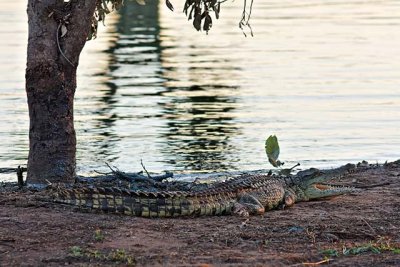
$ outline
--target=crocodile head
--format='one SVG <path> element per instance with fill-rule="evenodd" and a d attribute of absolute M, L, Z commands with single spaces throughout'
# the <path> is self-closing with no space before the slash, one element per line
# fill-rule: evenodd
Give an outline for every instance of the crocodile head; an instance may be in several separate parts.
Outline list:
<path fill-rule="evenodd" d="M 356 189 L 351 187 L 337 186 L 326 183 L 333 178 L 338 177 L 347 173 L 356 167 L 352 164 L 348 164 L 339 168 L 328 170 L 323 171 L 313 168 L 298 173 L 295 182 L 296 199 L 300 201 L 305 201 L 315 199 L 331 197 L 339 195 L 356 191 Z"/>

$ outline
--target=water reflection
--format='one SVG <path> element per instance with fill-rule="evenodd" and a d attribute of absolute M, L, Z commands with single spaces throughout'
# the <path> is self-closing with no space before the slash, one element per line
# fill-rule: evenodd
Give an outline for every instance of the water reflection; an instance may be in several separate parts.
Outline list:
<path fill-rule="evenodd" d="M 116 158 L 107 158 L 121 167 L 139 161 L 142 156 L 151 165 L 157 163 L 165 164 L 177 170 L 199 170 L 203 171 L 233 169 L 232 163 L 235 160 L 225 161 L 228 156 L 234 148 L 229 145 L 230 136 L 240 133 L 233 120 L 236 101 L 231 92 L 237 88 L 228 86 L 220 82 L 219 75 L 231 75 L 228 68 L 220 69 L 214 69 L 213 65 L 220 67 L 219 61 L 209 62 L 205 59 L 206 68 L 199 68 L 191 65 L 181 66 L 169 66 L 164 53 L 168 49 L 163 41 L 159 18 L 159 7 L 156 1 L 153 1 L 142 7 L 134 2 L 127 2 L 121 12 L 121 18 L 117 24 L 118 38 L 108 52 L 113 55 L 113 61 L 110 65 L 108 73 L 110 77 L 109 83 L 111 95 L 117 95 L 115 102 L 106 103 L 108 113 L 113 112 L 117 120 L 107 125 L 108 131 L 115 131 L 119 137 L 123 136 L 124 142 L 129 145 L 123 149 L 136 149 L 137 155 L 133 157 L 124 157 L 124 153 L 132 153 L 132 151 L 115 151 L 112 147 L 119 145 L 109 142 L 108 148 Z M 198 80 L 205 72 L 218 74 L 209 76 L 205 83 Z M 139 138 L 146 146 L 131 146 L 128 144 L 137 144 Z M 148 144 L 157 139 L 154 149 L 149 149 Z M 187 80 L 181 76 L 185 73 L 189 75 Z M 173 83 L 181 80 L 180 84 Z M 182 67 L 187 69 L 182 71 Z"/>
<path fill-rule="evenodd" d="M 236 90 L 236 88 L 218 88 L 218 85 L 208 86 L 203 86 L 193 85 L 193 86 L 181 88 L 167 88 L 167 93 L 175 96 L 170 98 L 170 101 L 160 104 L 163 108 L 163 118 L 167 121 L 165 131 L 162 135 L 166 140 L 163 150 L 166 158 L 170 158 L 169 163 L 180 169 L 207 171 L 234 169 L 234 161 L 238 161 L 235 157 L 235 148 L 230 143 L 230 137 L 241 133 L 234 120 L 235 117 L 234 112 L 236 105 L 236 99 L 228 95 L 223 95 L 225 91 Z"/>
<path fill-rule="evenodd" d="M 95 137 L 92 141 L 88 139 L 81 143 L 80 151 L 89 151 L 91 156 L 83 155 L 84 162 L 78 161 L 81 171 L 88 170 L 87 165 L 99 167 L 99 162 L 115 162 L 122 158 L 126 161 L 122 163 L 116 162 L 124 167 L 124 163 L 128 164 L 133 161 L 139 162 L 141 158 L 134 158 L 125 155 L 133 152 L 136 146 L 124 145 L 124 141 L 133 142 L 138 142 L 137 137 L 140 131 L 140 127 L 132 127 L 140 125 L 140 117 L 147 117 L 139 112 L 141 105 L 135 104 L 135 87 L 152 86 L 152 81 L 158 69 L 158 52 L 152 50 L 157 50 L 159 46 L 156 40 L 158 23 L 156 13 L 157 5 L 152 2 L 143 7 L 129 0 L 120 11 L 118 17 L 111 14 L 106 19 L 107 28 L 114 27 L 115 37 L 109 42 L 107 49 L 101 53 L 108 55 L 107 66 L 104 72 L 99 74 L 103 77 L 100 97 L 95 97 L 95 109 L 92 113 L 93 119 L 93 125 L 89 128 L 87 133 L 80 134 Z M 81 101 L 86 102 L 88 96 L 93 98 L 93 94 L 86 93 Z M 93 89 L 97 90 L 99 85 Z M 140 92 L 136 95 L 140 96 Z"/>
<path fill-rule="evenodd" d="M 115 121 L 119 119 L 118 115 L 113 109 L 112 105 L 117 102 L 116 98 L 117 86 L 111 81 L 112 77 L 109 74 L 110 64 L 115 61 L 115 55 L 104 49 L 113 45 L 119 35 L 115 33 L 115 24 L 119 21 L 119 17 L 117 13 L 112 13 L 107 16 L 106 23 L 107 27 L 99 27 L 98 38 L 87 43 L 82 54 L 78 71 L 78 86 L 76 94 L 75 109 L 75 126 L 77 133 L 78 144 L 77 145 L 77 156 L 78 172 L 87 172 L 87 170 L 96 168 L 105 161 L 111 161 L 117 158 L 119 150 L 115 144 L 121 140 L 119 136 L 114 129 Z"/>
<path fill-rule="evenodd" d="M 121 140 L 117 133 L 116 133 L 114 129 L 115 123 L 119 118 L 118 114 L 113 110 L 112 105 L 117 102 L 115 95 L 117 91 L 117 87 L 114 83 L 110 82 L 103 83 L 108 89 L 101 98 L 104 103 L 104 105 L 94 113 L 95 117 L 94 129 L 98 129 L 99 138 L 93 142 L 96 149 L 93 153 L 97 153 L 111 161 L 112 161 L 118 158 L 119 151 L 115 147 L 116 142 Z"/>

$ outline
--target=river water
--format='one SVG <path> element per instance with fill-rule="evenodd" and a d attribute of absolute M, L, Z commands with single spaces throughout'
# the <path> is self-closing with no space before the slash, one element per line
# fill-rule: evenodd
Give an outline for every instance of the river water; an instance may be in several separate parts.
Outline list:
<path fill-rule="evenodd" d="M 75 116 L 78 144 L 78 174 L 89 174 L 95 170 L 106 171 L 105 161 L 125 171 L 139 171 L 141 158 L 149 171 L 169 170 L 178 173 L 209 172 L 228 170 L 247 170 L 269 168 L 264 151 L 264 141 L 268 135 L 277 134 L 281 148 L 281 159 L 288 165 L 300 162 L 302 167 L 330 167 L 349 162 L 368 161 L 379 162 L 400 159 L 400 1 L 306 0 L 255 0 L 251 21 L 255 36 L 245 38 L 238 26 L 242 7 L 241 1 L 225 2 L 221 8 L 220 18 L 209 33 L 196 32 L 181 12 L 183 5 L 182 1 L 172 1 L 176 11 L 172 13 L 165 5 L 149 1 L 145 7 L 128 0 L 121 11 L 108 17 L 96 40 L 88 42 L 81 57 L 75 106 Z M 0 2 L 0 167 L 13 167 L 26 164 L 28 149 L 28 118 L 24 82 L 27 35 L 26 2 L 21 0 Z M 2 175 L 0 180 L 12 180 L 14 176 Z"/>

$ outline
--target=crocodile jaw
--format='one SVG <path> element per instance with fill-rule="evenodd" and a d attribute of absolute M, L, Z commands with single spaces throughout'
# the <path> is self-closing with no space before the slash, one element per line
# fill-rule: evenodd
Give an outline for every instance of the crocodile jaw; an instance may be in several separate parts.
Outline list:
<path fill-rule="evenodd" d="M 353 192 L 357 191 L 357 189 L 350 187 L 338 186 L 322 184 L 315 183 L 310 185 L 304 190 L 304 194 L 306 198 L 310 200 L 314 199 L 331 197 Z"/>

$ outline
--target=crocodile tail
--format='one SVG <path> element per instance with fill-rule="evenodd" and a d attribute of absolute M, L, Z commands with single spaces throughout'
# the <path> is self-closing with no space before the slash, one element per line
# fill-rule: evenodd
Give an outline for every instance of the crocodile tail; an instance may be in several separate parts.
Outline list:
<path fill-rule="evenodd" d="M 107 213 L 113 213 L 144 217 L 165 217 L 188 216 L 215 215 L 219 215 L 230 214 L 235 201 L 234 194 L 230 193 L 226 194 L 221 193 L 215 194 L 203 194 L 199 195 L 183 192 L 159 192 L 155 193 L 151 192 L 122 190 L 117 188 L 80 188 L 76 189 L 70 189 L 58 190 L 52 195 L 55 202 L 77 206 L 83 208 L 88 208 L 98 210 Z"/>

